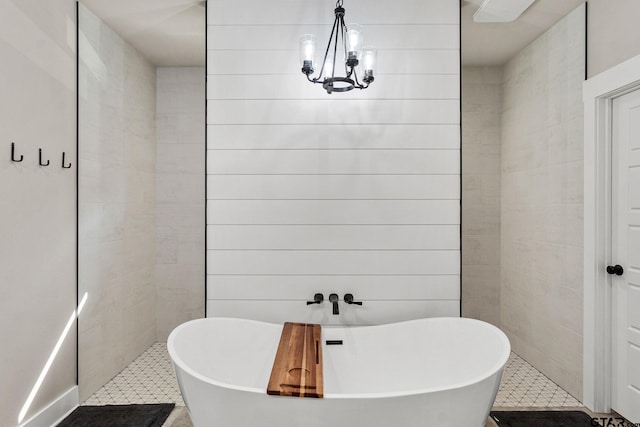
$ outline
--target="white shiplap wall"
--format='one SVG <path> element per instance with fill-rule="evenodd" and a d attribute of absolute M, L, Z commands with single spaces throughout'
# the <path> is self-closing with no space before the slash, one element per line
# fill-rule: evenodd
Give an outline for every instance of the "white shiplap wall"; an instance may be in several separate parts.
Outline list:
<path fill-rule="evenodd" d="M 329 95 L 318 85 L 309 84 L 299 68 L 297 47 L 300 34 L 317 33 L 320 46 L 328 38 L 335 0 L 238 0 L 234 1 L 208 0 L 207 228 L 208 316 L 231 316 L 273 321 L 311 321 L 329 324 L 375 324 L 421 317 L 459 315 L 460 284 L 460 145 L 459 2 L 450 0 L 399 0 L 392 4 L 381 0 L 345 0 L 345 21 L 364 24 L 366 43 L 377 46 L 379 65 L 375 81 L 368 90 Z M 306 306 L 316 291 L 325 294 L 350 292 L 365 303 L 361 306 L 340 305 L 341 316 L 332 316 L 330 304 Z"/>

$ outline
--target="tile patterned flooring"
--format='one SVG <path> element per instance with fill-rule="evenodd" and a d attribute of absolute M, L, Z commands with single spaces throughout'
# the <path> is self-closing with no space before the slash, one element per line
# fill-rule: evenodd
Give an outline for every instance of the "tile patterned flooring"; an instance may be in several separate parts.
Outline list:
<path fill-rule="evenodd" d="M 179 406 L 184 406 L 165 343 L 156 343 L 146 351 L 114 378 L 83 403 L 85 405 L 163 403 L 175 402 Z M 500 389 L 494 407 L 578 407 L 582 404 L 516 354 L 512 353 L 504 371 Z"/>
<path fill-rule="evenodd" d="M 83 405 L 110 405 L 133 404 L 162 403 L 175 403 L 179 406 L 184 406 L 172 365 L 167 350 L 166 343 L 155 343 L 121 372 L 83 403 Z"/>
<path fill-rule="evenodd" d="M 524 360 L 514 353 L 511 353 L 504 371 L 500 387 L 494 405 L 496 407 L 578 407 L 583 406 L 580 402 Z"/>

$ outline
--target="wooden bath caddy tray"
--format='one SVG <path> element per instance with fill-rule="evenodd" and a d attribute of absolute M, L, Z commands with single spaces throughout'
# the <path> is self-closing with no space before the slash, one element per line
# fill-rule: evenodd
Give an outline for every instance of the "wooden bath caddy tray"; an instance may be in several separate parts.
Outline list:
<path fill-rule="evenodd" d="M 283 327 L 266 394 L 273 395 L 323 398 L 323 379 L 321 335 L 321 325 L 317 324 L 294 323 L 286 322 Z"/>

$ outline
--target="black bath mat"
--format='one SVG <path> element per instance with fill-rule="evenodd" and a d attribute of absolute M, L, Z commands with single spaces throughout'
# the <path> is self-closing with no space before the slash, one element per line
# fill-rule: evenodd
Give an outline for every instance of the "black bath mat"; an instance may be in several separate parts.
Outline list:
<path fill-rule="evenodd" d="M 592 424 L 592 417 L 581 411 L 493 411 L 489 414 L 499 427 L 591 427 L 599 424 Z"/>
<path fill-rule="evenodd" d="M 173 403 L 169 404 L 157 404 L 123 405 L 89 406 L 80 406 L 62 421 L 57 427 L 161 427 L 173 409 L 176 404 Z"/>

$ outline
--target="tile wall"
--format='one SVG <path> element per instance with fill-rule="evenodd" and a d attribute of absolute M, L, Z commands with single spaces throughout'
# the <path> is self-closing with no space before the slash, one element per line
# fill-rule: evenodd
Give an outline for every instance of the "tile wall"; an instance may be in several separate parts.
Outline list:
<path fill-rule="evenodd" d="M 205 254 L 205 197 L 204 184 L 206 151 L 205 144 L 205 68 L 180 68 L 158 67 L 156 81 L 157 93 L 156 122 L 157 126 L 156 169 L 156 286 L 157 294 L 156 317 L 156 341 L 164 342 L 173 328 L 186 321 L 204 316 L 205 292 L 205 276 L 204 272 Z"/>
<path fill-rule="evenodd" d="M 80 4 L 79 149 L 79 297 L 88 296 L 79 320 L 79 383 L 81 400 L 89 396 L 149 347 L 156 340 L 155 321 L 156 306 L 155 283 L 155 129 L 155 67 L 85 7 Z"/>
<path fill-rule="evenodd" d="M 476 318 L 498 325 L 500 317 L 500 244 L 501 140 L 502 76 L 502 67 L 464 67 L 462 77 L 462 108 L 463 112 L 462 131 L 462 316 Z"/>
<path fill-rule="evenodd" d="M 585 71 L 585 7 L 581 6 L 558 23 L 507 63 L 503 70 L 502 148 L 501 259 L 500 324 L 510 338 L 513 350 L 578 399 L 582 397 L 582 325 L 583 321 L 582 266 L 583 222 L 583 116 L 582 87 Z"/>

